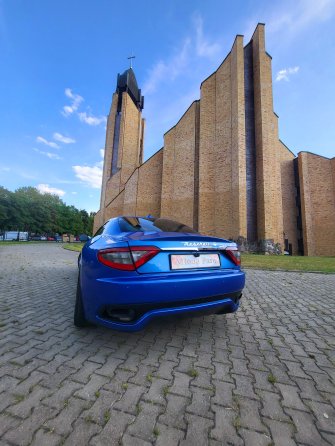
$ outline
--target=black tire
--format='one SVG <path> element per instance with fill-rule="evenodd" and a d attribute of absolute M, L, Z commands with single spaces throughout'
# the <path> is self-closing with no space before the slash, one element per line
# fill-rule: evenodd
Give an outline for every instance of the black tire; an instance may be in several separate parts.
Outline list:
<path fill-rule="evenodd" d="M 78 279 L 75 305 L 74 314 L 74 325 L 79 328 L 90 326 L 85 317 L 84 308 L 83 306 L 79 277 Z"/>

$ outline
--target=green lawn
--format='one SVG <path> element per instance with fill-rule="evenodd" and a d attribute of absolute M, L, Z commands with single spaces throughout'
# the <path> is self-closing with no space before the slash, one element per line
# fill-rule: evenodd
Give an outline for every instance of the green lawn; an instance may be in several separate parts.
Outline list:
<path fill-rule="evenodd" d="M 242 254 L 242 267 L 272 270 L 282 270 L 311 271 L 329 273 L 335 273 L 335 257 L 328 257 L 290 256 L 278 255 L 280 256 L 272 255 Z"/>
<path fill-rule="evenodd" d="M 67 243 L 61 246 L 64 247 L 62 248 L 73 251 L 81 252 L 82 248 L 84 245 L 84 243 Z"/>

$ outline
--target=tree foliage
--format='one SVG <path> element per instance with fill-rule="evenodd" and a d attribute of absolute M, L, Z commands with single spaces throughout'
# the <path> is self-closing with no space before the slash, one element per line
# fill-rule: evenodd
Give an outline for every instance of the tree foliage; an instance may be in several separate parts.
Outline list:
<path fill-rule="evenodd" d="M 94 213 L 88 214 L 86 210 L 79 210 L 75 207 L 66 205 L 58 196 L 50 194 L 42 194 L 36 188 L 30 187 L 23 187 L 11 192 L 0 185 L 0 231 L 17 230 L 40 234 L 70 233 L 75 235 L 84 234 L 92 235 Z"/>

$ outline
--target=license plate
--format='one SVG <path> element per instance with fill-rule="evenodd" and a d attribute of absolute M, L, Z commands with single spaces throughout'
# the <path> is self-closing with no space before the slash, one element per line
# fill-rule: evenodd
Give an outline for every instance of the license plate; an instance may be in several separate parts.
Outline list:
<path fill-rule="evenodd" d="M 189 255 L 171 255 L 171 270 L 184 269 L 208 268 L 220 267 L 220 260 L 218 254 L 200 254 L 199 256 Z"/>

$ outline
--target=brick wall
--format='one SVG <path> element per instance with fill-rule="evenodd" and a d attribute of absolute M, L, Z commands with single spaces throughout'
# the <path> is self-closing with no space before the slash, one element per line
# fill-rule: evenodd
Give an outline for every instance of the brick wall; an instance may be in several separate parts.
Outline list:
<path fill-rule="evenodd" d="M 161 201 L 162 180 L 163 158 L 163 150 L 160 150 L 139 167 L 139 171 L 137 195 L 136 215 L 140 215 L 144 216 L 150 214 L 156 217 L 160 217 Z"/>
<path fill-rule="evenodd" d="M 136 215 L 137 193 L 138 188 L 139 168 L 133 172 L 133 173 L 128 180 L 125 185 L 125 189 L 123 211 L 124 215 Z"/>
<path fill-rule="evenodd" d="M 141 112 L 139 111 L 128 93 L 124 92 L 122 99 L 122 111 L 119 148 L 118 166 L 121 170 L 120 187 L 123 188 L 129 177 L 140 164 L 140 145 L 142 134 L 142 123 Z"/>
<path fill-rule="evenodd" d="M 113 217 L 120 216 L 118 215 L 123 215 L 124 194 L 124 190 L 123 189 L 105 209 L 105 214 L 104 212 L 105 220 L 106 221 Z"/>
<path fill-rule="evenodd" d="M 195 227 L 194 216 L 194 196 L 195 173 L 196 143 L 197 145 L 196 130 L 197 115 L 199 112 L 199 107 L 197 100 L 189 108 L 177 124 L 168 132 L 164 135 L 162 190 L 161 215 L 166 218 L 170 218 L 182 222 L 191 227 Z"/>
<path fill-rule="evenodd" d="M 335 203 L 334 172 L 334 162 L 335 158 L 330 159 L 317 155 L 306 152 L 300 152 L 298 155 L 298 160 L 302 209 L 302 223 L 303 229 L 304 251 L 304 255 L 335 255 Z"/>
<path fill-rule="evenodd" d="M 295 256 L 298 252 L 298 242 L 297 219 L 296 196 L 296 192 L 293 161 L 296 156 L 280 141 L 278 141 L 278 152 L 280 156 L 281 185 L 282 197 L 283 221 L 284 238 L 288 239 L 288 243 L 292 244 L 292 252 Z"/>

